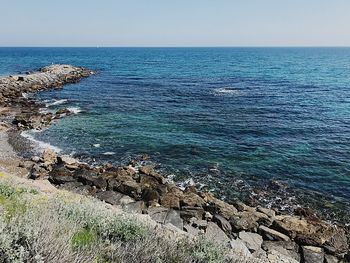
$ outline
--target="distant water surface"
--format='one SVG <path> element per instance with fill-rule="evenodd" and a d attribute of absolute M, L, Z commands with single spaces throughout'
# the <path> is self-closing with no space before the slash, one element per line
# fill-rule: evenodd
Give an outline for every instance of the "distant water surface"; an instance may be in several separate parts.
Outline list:
<path fill-rule="evenodd" d="M 77 84 L 65 86 L 64 90 L 41 93 L 37 98 L 46 102 L 50 110 L 60 107 L 72 107 L 78 115 L 64 119 L 43 132 L 34 134 L 36 139 L 51 143 L 69 153 L 74 152 L 80 156 L 98 162 L 123 162 L 136 155 L 147 154 L 168 174 L 173 174 L 177 180 L 192 178 L 210 188 L 218 188 L 223 196 L 237 195 L 237 180 L 242 179 L 250 185 L 262 185 L 272 179 L 283 180 L 296 189 L 314 191 L 347 204 L 350 200 L 350 48 L 0 48 L 0 75 L 31 70 L 52 63 L 66 63 L 83 66 L 95 70 L 97 74 Z"/>

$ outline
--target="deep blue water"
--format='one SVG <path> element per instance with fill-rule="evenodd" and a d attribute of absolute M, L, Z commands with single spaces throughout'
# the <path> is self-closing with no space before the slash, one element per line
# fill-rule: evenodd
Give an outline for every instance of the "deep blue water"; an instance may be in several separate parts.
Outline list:
<path fill-rule="evenodd" d="M 98 73 L 77 84 L 69 85 L 60 91 L 44 92 L 37 97 L 41 100 L 68 99 L 61 107 L 79 107 L 82 112 L 70 118 L 65 118 L 35 137 L 59 147 L 68 153 L 74 152 L 81 156 L 93 158 L 98 162 L 126 160 L 132 156 L 146 153 L 168 173 L 183 179 L 191 177 L 212 187 L 220 185 L 224 195 L 229 193 L 237 179 L 242 179 L 251 184 L 262 184 L 271 179 L 284 180 L 297 189 L 309 189 L 346 202 L 350 202 L 350 48 L 40 48 L 0 48 L 0 75 L 31 70 L 52 63 L 66 63 L 88 67 Z"/>

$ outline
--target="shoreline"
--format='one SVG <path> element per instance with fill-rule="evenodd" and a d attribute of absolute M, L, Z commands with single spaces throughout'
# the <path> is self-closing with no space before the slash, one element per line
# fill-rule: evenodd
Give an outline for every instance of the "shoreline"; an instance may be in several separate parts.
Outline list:
<path fill-rule="evenodd" d="M 197 234 L 206 227 L 201 228 L 198 220 L 214 223 L 220 228 L 215 230 L 219 235 L 221 240 L 244 240 L 242 232 L 249 233 L 250 238 L 261 236 L 261 248 L 263 241 L 280 242 L 291 242 L 297 245 L 297 249 L 292 249 L 287 253 L 298 262 L 309 253 L 324 257 L 329 254 L 341 258 L 350 252 L 346 239 L 350 237 L 347 229 L 335 224 L 330 224 L 320 219 L 309 209 L 301 208 L 293 215 L 284 215 L 276 211 L 262 207 L 252 207 L 239 202 L 229 204 L 216 198 L 212 194 L 198 191 L 195 187 L 189 186 L 184 191 L 158 173 L 151 166 L 141 166 L 136 162 L 120 167 L 115 167 L 108 165 L 97 167 L 90 166 L 68 156 L 58 156 L 52 151 L 46 149 L 42 157 L 34 157 L 30 160 L 22 160 L 19 168 L 29 170 L 29 178 L 34 179 L 46 178 L 55 186 L 75 192 L 92 195 L 113 205 L 120 205 L 120 200 L 126 196 L 131 200 L 126 206 L 131 212 L 146 213 L 150 214 L 160 221 L 172 223 L 179 228 Z M 72 113 L 66 109 L 61 109 L 54 114 L 48 113 L 40 113 L 38 104 L 23 97 L 21 93 L 16 92 L 5 98 L 3 103 L 7 109 L 7 126 L 11 127 L 8 121 L 16 125 L 19 130 L 35 129 L 39 130 L 55 121 Z M 35 92 L 60 86 L 66 83 L 76 82 L 93 73 L 85 69 L 66 66 L 73 69 L 74 74 L 67 78 L 61 74 L 62 78 L 50 85 L 50 77 L 48 83 L 34 89 L 32 84 L 28 84 L 25 88 Z M 9 148 L 8 140 L 2 130 L 0 140 L 2 152 Z M 12 156 L 15 159 L 9 161 L 9 168 L 16 170 L 14 163 L 22 159 L 16 159 L 15 152 L 10 150 L 3 155 Z M 11 80 L 5 84 L 23 82 L 26 76 L 8 77 Z M 249 249 L 252 256 L 257 250 L 266 257 L 270 249 Z M 321 248 L 305 253 L 309 246 Z M 332 245 L 332 239 L 336 239 L 338 243 Z M 174 213 L 172 217 L 168 218 L 168 212 Z M 51 71 L 44 68 L 43 73 Z M 76 74 L 77 68 L 82 73 Z M 0 168 L 4 164 L 0 160 Z M 0 77 L 0 92 L 2 87 Z"/>

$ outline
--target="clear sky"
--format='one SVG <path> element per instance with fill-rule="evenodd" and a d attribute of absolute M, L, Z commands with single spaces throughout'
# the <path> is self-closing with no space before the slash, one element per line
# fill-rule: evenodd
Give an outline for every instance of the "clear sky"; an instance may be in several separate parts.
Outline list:
<path fill-rule="evenodd" d="M 0 0 L 0 46 L 350 46 L 350 0 Z"/>

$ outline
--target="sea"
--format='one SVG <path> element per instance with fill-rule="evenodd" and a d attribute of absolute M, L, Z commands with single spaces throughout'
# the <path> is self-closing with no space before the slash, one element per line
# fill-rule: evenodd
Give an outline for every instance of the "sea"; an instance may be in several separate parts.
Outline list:
<path fill-rule="evenodd" d="M 149 156 L 148 162 L 152 163 L 157 169 L 179 184 L 195 184 L 202 189 L 215 192 L 225 199 L 250 198 L 252 194 L 259 196 L 259 191 L 272 192 L 279 186 L 273 197 L 265 195 L 261 200 L 272 203 L 278 201 L 284 204 L 287 199 L 297 203 L 310 205 L 328 213 L 350 210 L 350 48 L 236 48 L 0 48 L 0 76 L 31 71 L 53 63 L 69 64 L 86 67 L 97 73 L 77 83 L 67 85 L 61 89 L 28 95 L 44 104 L 43 111 L 55 111 L 60 108 L 67 108 L 75 112 L 73 116 L 62 119 L 43 131 L 29 131 L 24 134 L 40 147 L 49 145 L 57 150 L 96 165 L 105 163 L 124 164 L 140 156 Z"/>

